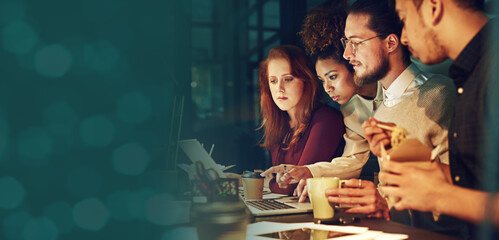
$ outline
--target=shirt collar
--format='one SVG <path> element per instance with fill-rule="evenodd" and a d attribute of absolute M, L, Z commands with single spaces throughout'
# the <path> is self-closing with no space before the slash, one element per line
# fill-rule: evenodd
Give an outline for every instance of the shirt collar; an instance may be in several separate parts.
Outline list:
<path fill-rule="evenodd" d="M 392 83 L 387 90 L 383 88 L 383 90 L 385 98 L 385 102 L 394 99 L 400 98 L 408 88 L 411 83 L 419 73 L 420 71 L 412 62 Z"/>

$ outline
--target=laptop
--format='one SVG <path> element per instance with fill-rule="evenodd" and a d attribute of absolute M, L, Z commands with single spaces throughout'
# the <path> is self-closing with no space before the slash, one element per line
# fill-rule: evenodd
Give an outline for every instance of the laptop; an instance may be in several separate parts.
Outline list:
<path fill-rule="evenodd" d="M 255 216 L 266 216 L 277 215 L 292 214 L 312 212 L 312 207 L 309 201 L 302 203 L 298 203 L 298 197 L 290 197 L 286 195 L 272 193 L 267 189 L 264 193 L 263 199 L 257 200 L 245 200 L 241 190 L 239 191 L 241 200 L 245 203 L 250 212 Z M 190 139 L 188 140 L 184 140 L 178 141 L 179 145 L 193 163 L 200 161 L 206 169 L 212 169 L 217 173 L 218 177 L 225 178 L 226 176 L 220 169 L 198 140 L 194 139 Z"/>
<path fill-rule="evenodd" d="M 311 203 L 307 200 L 302 203 L 298 203 L 298 197 L 290 196 L 279 194 L 271 193 L 267 190 L 268 191 L 264 191 L 263 199 L 256 199 L 246 200 L 243 195 L 241 190 L 240 197 L 247 207 L 250 212 L 255 216 L 267 216 L 278 215 L 295 214 L 312 212 L 313 211 Z"/>

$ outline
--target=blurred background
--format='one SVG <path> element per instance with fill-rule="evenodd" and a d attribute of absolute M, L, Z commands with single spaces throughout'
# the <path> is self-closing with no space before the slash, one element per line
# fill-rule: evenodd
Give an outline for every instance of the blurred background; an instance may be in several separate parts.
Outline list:
<path fill-rule="evenodd" d="M 76 1 L 49 0 L 45 1 L 0 0 L 0 240 L 28 239 L 45 240 L 68 239 L 169 239 L 175 235 L 173 226 L 185 221 L 186 213 L 180 200 L 188 199 L 189 185 L 185 174 L 177 168 L 177 163 L 189 163 L 188 159 L 175 144 L 178 139 L 198 139 L 207 149 L 214 144 L 212 158 L 224 165 L 237 164 L 230 171 L 240 173 L 244 170 L 263 169 L 269 165 L 268 156 L 258 144 L 262 134 L 257 130 L 260 121 L 257 76 L 258 65 L 271 47 L 282 44 L 300 44 L 297 33 L 308 10 L 323 2 L 318 0 L 199 0 L 177 1 L 96 0 Z M 446 74 L 449 62 L 431 69 Z"/>

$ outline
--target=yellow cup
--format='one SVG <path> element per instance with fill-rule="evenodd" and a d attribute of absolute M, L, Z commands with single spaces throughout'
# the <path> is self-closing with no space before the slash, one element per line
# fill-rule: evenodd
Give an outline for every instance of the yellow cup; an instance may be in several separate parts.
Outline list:
<path fill-rule="evenodd" d="M 314 220 L 317 222 L 332 220 L 334 216 L 334 203 L 330 203 L 326 197 L 325 190 L 331 188 L 336 188 L 340 187 L 340 179 L 336 177 L 323 177 L 319 178 L 311 178 L 307 179 L 307 183 L 308 195 L 312 205 L 313 209 Z"/>

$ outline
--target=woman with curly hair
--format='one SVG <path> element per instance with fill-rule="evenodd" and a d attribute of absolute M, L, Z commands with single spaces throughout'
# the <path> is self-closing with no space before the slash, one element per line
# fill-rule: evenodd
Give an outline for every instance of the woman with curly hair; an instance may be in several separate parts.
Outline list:
<path fill-rule="evenodd" d="M 322 5 L 312 10 L 306 17 L 300 33 L 307 52 L 314 58 L 317 75 L 325 90 L 332 100 L 338 102 L 343 115 L 346 128 L 345 140 L 346 144 L 342 156 L 331 159 L 327 162 L 319 162 L 303 166 L 286 166 L 286 171 L 281 167 L 275 167 L 266 171 L 264 175 L 275 173 L 283 176 L 276 181 L 283 184 L 292 181 L 314 177 L 335 176 L 343 179 L 358 178 L 370 155 L 369 145 L 363 134 L 361 124 L 370 117 L 382 102 L 383 95 L 381 86 L 376 83 L 361 86 L 357 86 L 354 81 L 353 67 L 343 57 L 344 48 L 340 40 L 344 35 L 344 28 L 347 14 L 345 7 L 335 8 L 326 5 Z M 306 181 L 301 181 L 295 194 L 302 195 L 300 199 L 304 201 L 306 194 L 302 194 Z"/>
<path fill-rule="evenodd" d="M 304 51 L 296 46 L 286 45 L 273 47 L 270 51 L 267 58 L 261 63 L 259 71 L 259 84 L 261 101 L 260 103 L 263 120 L 261 126 L 264 130 L 264 134 L 262 146 L 270 151 L 271 159 L 274 166 L 296 165 L 301 166 L 321 161 L 327 161 L 342 154 L 344 146 L 343 136 L 345 129 L 341 112 L 321 102 L 321 91 L 312 64 Z M 273 178 L 268 185 L 273 192 L 291 195 L 297 184 L 277 184 Z M 279 172 L 277 178 L 282 177 Z"/>

